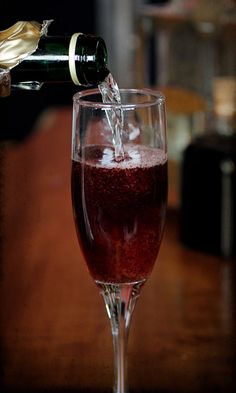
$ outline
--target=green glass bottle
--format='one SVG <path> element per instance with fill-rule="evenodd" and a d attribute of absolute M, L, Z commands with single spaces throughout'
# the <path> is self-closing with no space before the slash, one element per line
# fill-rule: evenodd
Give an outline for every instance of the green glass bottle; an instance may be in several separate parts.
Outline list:
<path fill-rule="evenodd" d="M 72 81 L 75 85 L 89 86 L 96 85 L 103 81 L 109 73 L 107 66 L 107 51 L 105 43 L 101 37 L 80 33 L 76 33 L 71 36 L 45 36 L 41 37 L 36 51 L 28 56 L 16 66 L 11 69 L 11 81 L 12 85 L 20 88 L 25 86 L 34 89 L 34 85 L 41 84 L 45 82 L 67 82 Z"/>

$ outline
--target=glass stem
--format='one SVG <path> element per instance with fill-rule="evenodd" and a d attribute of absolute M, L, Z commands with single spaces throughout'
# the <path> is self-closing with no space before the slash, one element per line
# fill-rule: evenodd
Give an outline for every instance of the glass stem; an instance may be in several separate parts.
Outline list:
<path fill-rule="evenodd" d="M 104 300 L 108 316 L 110 320 L 112 333 L 114 353 L 115 379 L 114 393 L 128 393 L 127 384 L 127 346 L 130 323 L 134 308 L 144 281 L 139 282 L 124 284 L 109 284 L 97 282 L 98 287 Z"/>

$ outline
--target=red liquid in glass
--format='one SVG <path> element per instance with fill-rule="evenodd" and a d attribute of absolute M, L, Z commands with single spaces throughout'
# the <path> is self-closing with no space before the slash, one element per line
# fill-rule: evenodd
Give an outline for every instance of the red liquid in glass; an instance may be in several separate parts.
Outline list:
<path fill-rule="evenodd" d="M 149 276 L 156 260 L 162 238 L 165 219 L 167 192 L 167 166 L 166 155 L 163 151 L 142 146 L 131 146 L 126 148 L 129 158 L 117 164 L 114 159 L 114 151 L 112 147 L 91 145 L 84 150 L 84 164 L 79 161 L 72 161 L 72 200 L 78 239 L 91 275 L 97 281 L 108 283 L 126 283 L 138 281 L 145 279 Z"/>

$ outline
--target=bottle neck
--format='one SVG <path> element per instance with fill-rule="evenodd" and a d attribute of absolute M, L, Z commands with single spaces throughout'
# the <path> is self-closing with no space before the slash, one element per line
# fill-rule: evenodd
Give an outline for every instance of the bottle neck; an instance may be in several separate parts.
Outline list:
<path fill-rule="evenodd" d="M 75 33 L 72 37 L 61 37 L 45 36 L 40 39 L 38 46 L 35 52 L 28 56 L 18 65 L 11 70 L 12 84 L 26 86 L 31 89 L 43 82 L 72 82 L 78 85 L 87 86 L 96 85 L 105 79 L 109 72 L 107 68 L 107 53 L 105 44 L 102 38 L 90 35 L 80 34 Z M 34 82 L 31 84 L 26 82 Z"/>

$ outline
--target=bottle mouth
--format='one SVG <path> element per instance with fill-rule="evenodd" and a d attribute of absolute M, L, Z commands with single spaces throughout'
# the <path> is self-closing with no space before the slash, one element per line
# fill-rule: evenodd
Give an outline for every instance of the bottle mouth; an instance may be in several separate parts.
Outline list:
<path fill-rule="evenodd" d="M 99 82 L 101 82 L 108 76 L 110 72 L 108 68 L 107 67 L 108 58 L 106 46 L 104 41 L 100 36 L 97 43 L 96 52 L 96 54 L 98 69 L 97 68 L 99 77 L 100 75 Z"/>
<path fill-rule="evenodd" d="M 107 51 L 105 43 L 102 38 L 87 34 L 82 34 L 78 37 L 77 44 L 77 51 L 80 55 L 81 60 L 79 66 L 79 70 L 77 67 L 77 72 L 80 83 L 89 86 L 94 86 L 103 81 L 109 73 L 107 66 Z"/>
<path fill-rule="evenodd" d="M 98 62 L 98 64 L 100 64 L 105 67 L 106 67 L 108 59 L 106 46 L 104 41 L 100 36 L 97 41 L 96 50 L 96 55 Z"/>

